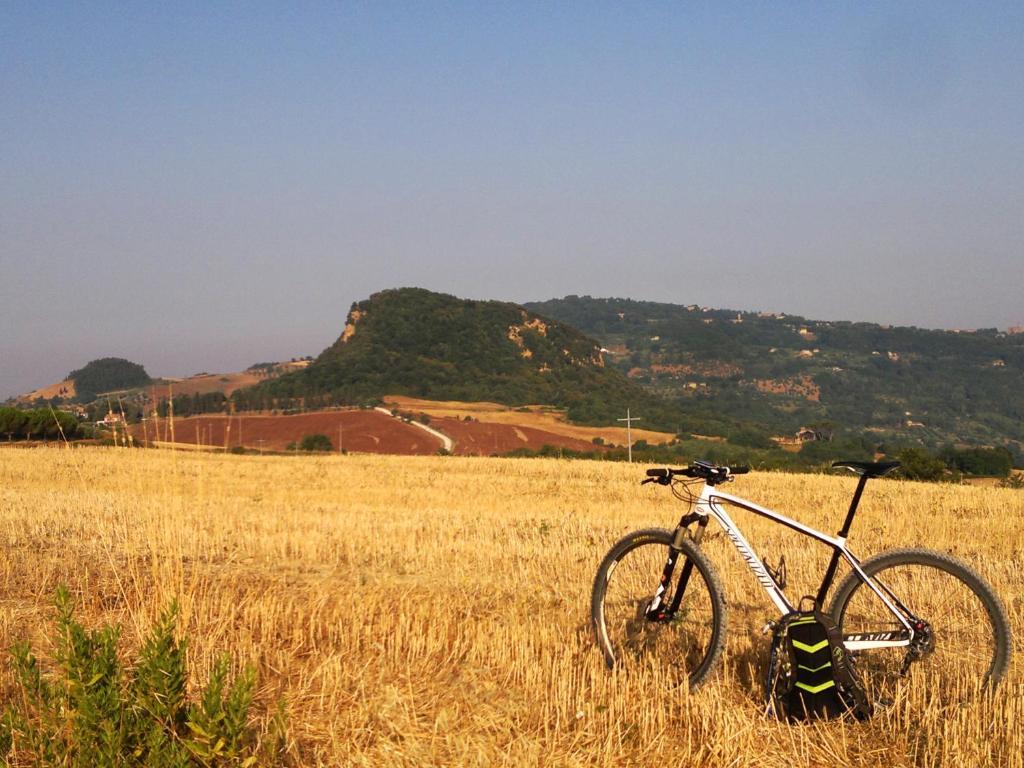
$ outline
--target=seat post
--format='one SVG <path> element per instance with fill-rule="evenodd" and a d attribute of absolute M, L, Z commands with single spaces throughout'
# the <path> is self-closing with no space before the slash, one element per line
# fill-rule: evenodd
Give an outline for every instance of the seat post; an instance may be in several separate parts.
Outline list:
<path fill-rule="evenodd" d="M 816 598 L 816 606 L 821 609 L 828 591 L 832 584 L 841 555 L 839 549 L 834 549 Z M 860 477 L 845 520 L 841 529 L 837 535 L 844 540 L 848 535 L 855 513 L 868 478 L 868 474 L 864 473 Z"/>
<path fill-rule="evenodd" d="M 868 478 L 868 474 L 861 475 L 853 497 L 845 520 L 843 526 L 838 534 L 841 537 L 846 538 L 852 525 L 852 522 Z"/>

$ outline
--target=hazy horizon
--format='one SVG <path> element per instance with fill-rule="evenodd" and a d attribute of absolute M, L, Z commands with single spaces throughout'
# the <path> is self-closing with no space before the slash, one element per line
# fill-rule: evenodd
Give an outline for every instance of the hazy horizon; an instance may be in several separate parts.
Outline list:
<path fill-rule="evenodd" d="M 1024 326 L 1019 276 L 1024 262 L 1024 46 L 1024 7 L 1016 3 L 775 7 L 761 5 L 632 7 L 595 3 L 580 11 L 529 3 L 513 7 L 368 5 L 134 7 L 67 4 L 6 5 L 0 12 L 0 325 L 0 399 L 51 383 L 93 358 L 116 355 L 142 363 L 152 375 L 180 376 L 317 353 L 337 339 L 350 304 L 384 288 L 414 285 L 470 298 L 533 302 L 574 293 L 929 328 Z"/>

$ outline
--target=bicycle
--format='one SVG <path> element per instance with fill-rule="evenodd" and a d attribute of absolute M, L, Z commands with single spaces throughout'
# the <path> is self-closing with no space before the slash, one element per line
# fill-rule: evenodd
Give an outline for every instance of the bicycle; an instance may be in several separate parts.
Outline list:
<path fill-rule="evenodd" d="M 859 474 L 859 480 L 841 530 L 833 537 L 719 488 L 750 468 L 719 466 L 699 460 L 682 469 L 648 469 L 646 482 L 670 486 L 674 495 L 689 505 L 674 531 L 658 528 L 634 531 L 617 542 L 604 558 L 595 577 L 591 604 L 592 622 L 607 666 L 655 666 L 675 684 L 687 683 L 692 691 L 708 680 L 724 648 L 728 612 L 718 572 L 699 545 L 711 518 L 718 522 L 782 617 L 795 609 L 786 595 L 785 559 L 774 569 L 765 565 L 723 507 L 728 505 L 757 514 L 831 547 L 832 555 L 813 601 L 822 607 L 842 560 L 851 570 L 837 588 L 827 611 L 842 629 L 844 645 L 855 661 L 869 695 L 882 702 L 893 700 L 900 680 L 919 667 L 963 688 L 994 687 L 1006 673 L 1013 648 L 1005 609 L 989 585 L 968 565 L 944 553 L 916 548 L 890 550 L 861 561 L 847 548 L 847 538 L 868 479 L 880 477 L 899 467 L 899 462 L 840 461 L 833 464 Z"/>

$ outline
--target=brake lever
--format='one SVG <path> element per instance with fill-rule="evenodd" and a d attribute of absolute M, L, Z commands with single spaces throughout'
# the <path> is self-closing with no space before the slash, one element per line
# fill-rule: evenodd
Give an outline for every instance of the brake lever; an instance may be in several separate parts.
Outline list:
<path fill-rule="evenodd" d="M 657 483 L 663 485 L 671 485 L 671 478 L 667 476 L 661 477 L 650 477 L 642 480 L 640 484 L 642 485 L 650 483 Z"/>

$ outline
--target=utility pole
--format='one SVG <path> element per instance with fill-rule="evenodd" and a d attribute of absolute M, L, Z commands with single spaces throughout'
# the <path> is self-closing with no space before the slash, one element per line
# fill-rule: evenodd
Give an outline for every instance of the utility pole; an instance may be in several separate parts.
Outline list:
<path fill-rule="evenodd" d="M 627 407 L 627 417 L 618 419 L 616 421 L 625 422 L 627 426 L 627 438 L 628 460 L 632 464 L 632 450 L 631 427 L 632 421 L 639 421 L 641 417 L 631 417 L 629 409 Z"/>
<path fill-rule="evenodd" d="M 341 420 L 339 419 L 338 431 L 339 435 L 339 454 L 343 454 L 343 428 Z"/>
<path fill-rule="evenodd" d="M 257 441 L 259 445 L 259 452 L 262 457 L 263 454 L 263 445 L 265 441 L 262 438 Z"/>

